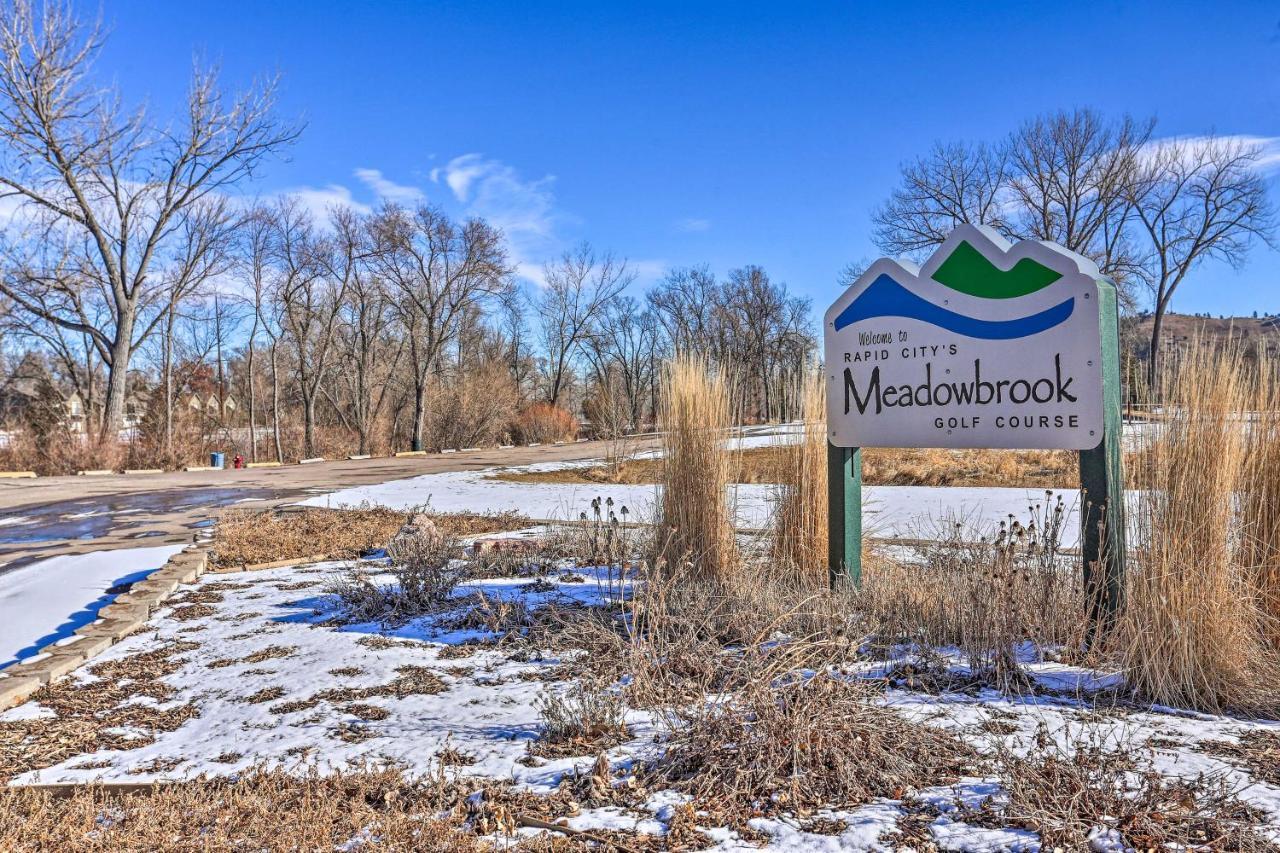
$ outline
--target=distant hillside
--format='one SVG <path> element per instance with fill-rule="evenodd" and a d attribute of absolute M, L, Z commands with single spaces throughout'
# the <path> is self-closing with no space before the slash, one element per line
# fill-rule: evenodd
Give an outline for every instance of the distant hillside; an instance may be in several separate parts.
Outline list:
<path fill-rule="evenodd" d="M 1219 318 L 1170 313 L 1165 315 L 1161 336 L 1167 347 L 1186 345 L 1195 339 L 1220 343 L 1232 340 L 1251 346 L 1264 341 L 1269 351 L 1276 352 L 1280 344 L 1280 317 L 1233 317 Z M 1154 319 L 1149 315 L 1126 319 L 1124 323 L 1126 333 L 1134 338 L 1135 348 L 1141 356 L 1146 352 L 1145 342 L 1149 340 Z"/>

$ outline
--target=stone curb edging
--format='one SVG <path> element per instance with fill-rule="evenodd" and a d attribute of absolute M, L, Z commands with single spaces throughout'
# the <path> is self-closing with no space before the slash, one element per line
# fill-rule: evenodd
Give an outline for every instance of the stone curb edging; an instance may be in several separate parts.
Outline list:
<path fill-rule="evenodd" d="M 252 564 L 233 565 L 224 567 L 209 566 L 207 570 L 210 574 L 227 574 L 281 568 L 289 566 L 329 561 L 331 558 L 327 553 L 309 556 L 288 558 L 279 560 Z"/>
<path fill-rule="evenodd" d="M 0 471 L 0 479 L 25 479 L 36 478 L 37 474 L 33 471 Z"/>
<path fill-rule="evenodd" d="M 75 639 L 43 646 L 35 658 L 0 670 L 0 711 L 19 705 L 40 688 L 65 676 L 142 627 L 180 585 L 193 582 L 208 570 L 208 549 L 196 546 L 191 546 L 172 557 L 162 566 L 98 611 L 98 619 L 75 630 Z"/>

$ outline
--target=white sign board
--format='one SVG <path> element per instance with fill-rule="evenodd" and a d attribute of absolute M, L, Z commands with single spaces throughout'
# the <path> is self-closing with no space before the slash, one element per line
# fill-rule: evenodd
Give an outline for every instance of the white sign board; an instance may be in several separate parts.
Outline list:
<path fill-rule="evenodd" d="M 824 330 L 828 391 L 828 432 L 832 444 L 842 447 L 906 447 L 1092 449 L 1103 436 L 1103 399 L 1097 267 L 1091 261 L 1054 244 L 1028 240 L 1012 246 L 988 227 L 963 225 L 920 267 L 884 258 L 874 263 L 825 313 Z"/>

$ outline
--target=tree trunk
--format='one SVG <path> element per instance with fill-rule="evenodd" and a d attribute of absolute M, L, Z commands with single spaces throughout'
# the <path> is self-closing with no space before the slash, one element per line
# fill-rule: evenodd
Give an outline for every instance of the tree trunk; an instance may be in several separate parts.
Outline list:
<path fill-rule="evenodd" d="M 119 441 L 119 433 L 123 425 L 125 402 L 127 391 L 128 370 L 131 357 L 133 326 L 133 316 L 129 314 L 122 314 L 117 330 L 116 339 L 111 348 L 111 361 L 109 365 L 104 417 L 99 437 L 99 446 L 117 445 Z"/>
<path fill-rule="evenodd" d="M 417 451 L 424 450 L 426 382 L 415 378 L 415 390 L 412 450 Z"/>
<path fill-rule="evenodd" d="M 1157 382 L 1159 374 L 1159 356 L 1164 308 L 1163 310 L 1158 301 L 1154 312 L 1147 375 L 1147 393 L 1148 401 L 1154 401 L 1157 393 Z"/>
<path fill-rule="evenodd" d="M 304 414 L 304 455 L 308 458 L 315 457 L 314 432 L 315 392 L 304 385 L 302 390 L 303 394 Z"/>
<path fill-rule="evenodd" d="M 258 462 L 256 434 L 256 392 L 254 379 L 255 349 L 253 335 L 251 335 L 247 350 L 247 386 L 250 456 L 250 461 Z"/>
<path fill-rule="evenodd" d="M 272 390 L 272 410 L 273 432 L 276 454 L 276 461 L 283 463 L 283 455 L 279 415 L 280 394 L 279 390 L 278 371 L 277 344 L 273 341 L 270 350 L 270 359 Z"/>

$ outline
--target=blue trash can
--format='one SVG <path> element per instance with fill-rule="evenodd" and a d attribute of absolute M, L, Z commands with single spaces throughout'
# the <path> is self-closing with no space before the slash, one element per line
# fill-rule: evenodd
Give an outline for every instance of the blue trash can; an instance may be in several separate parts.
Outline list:
<path fill-rule="evenodd" d="M 225 460 L 225 456 L 223 452 L 212 452 L 210 458 L 210 463 L 211 467 L 218 469 L 224 468 Z"/>

